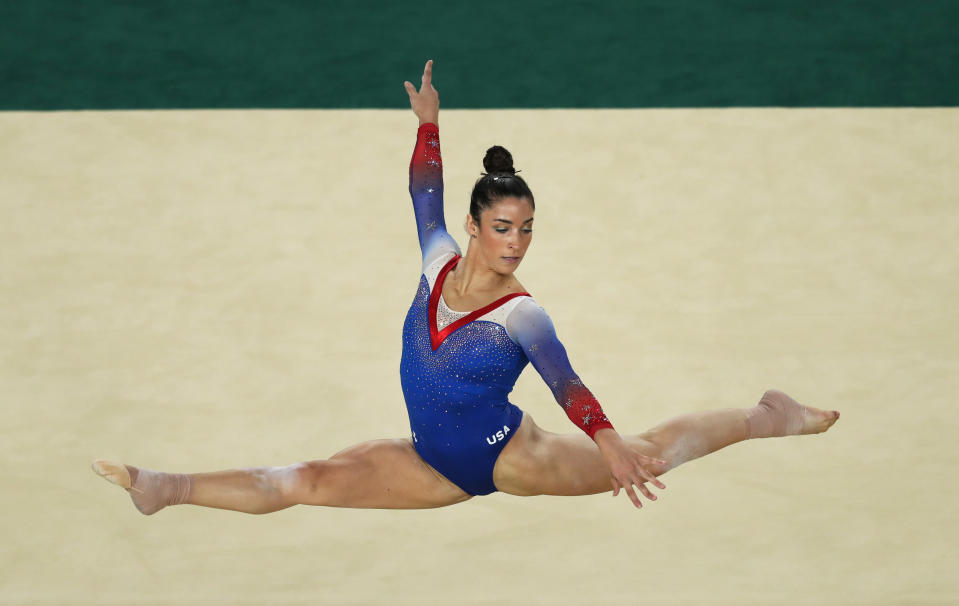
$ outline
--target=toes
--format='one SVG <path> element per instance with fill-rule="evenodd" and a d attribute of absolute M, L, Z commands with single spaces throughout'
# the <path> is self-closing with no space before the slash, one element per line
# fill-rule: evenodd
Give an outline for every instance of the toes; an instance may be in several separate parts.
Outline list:
<path fill-rule="evenodd" d="M 839 419 L 839 411 L 824 411 L 823 418 L 821 422 L 821 428 L 819 432 L 820 433 L 824 432 L 831 428 Z"/>
<path fill-rule="evenodd" d="M 128 490 L 132 485 L 131 477 L 126 466 L 111 461 L 103 460 L 95 460 L 92 465 L 92 470 L 105 479 Z"/>

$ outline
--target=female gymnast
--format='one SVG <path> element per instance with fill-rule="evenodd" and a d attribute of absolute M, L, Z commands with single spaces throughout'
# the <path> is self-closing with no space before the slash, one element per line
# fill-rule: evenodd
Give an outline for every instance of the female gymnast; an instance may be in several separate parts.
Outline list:
<path fill-rule="evenodd" d="M 301 504 L 361 508 L 431 508 L 447 506 L 496 491 L 517 495 L 584 495 L 623 490 L 636 507 L 643 507 L 637 491 L 650 500 L 657 500 L 648 485 L 665 489 L 658 476 L 681 464 L 745 439 L 825 432 L 838 418 L 840 413 L 803 406 L 781 391 L 767 390 L 754 408 L 701 411 L 673 418 L 639 435 L 620 435 L 574 370 L 548 316 L 513 275 L 531 245 L 535 200 L 523 178 L 515 175 L 510 154 L 499 145 L 489 149 L 484 160 L 485 173 L 475 184 L 466 221 L 469 241 L 465 257 L 445 227 L 438 120 L 439 96 L 432 84 L 432 59 L 426 63 L 419 92 L 411 82 L 403 83 L 420 124 L 410 166 L 410 190 L 422 255 L 422 273 L 416 294 L 405 320 L 400 375 L 411 427 L 411 438 L 371 441 L 352 446 L 328 458 L 278 467 L 256 467 L 198 474 L 163 473 L 103 460 L 93 462 L 93 471 L 128 490 L 137 509 L 148 516 L 169 505 L 187 504 L 261 514 Z M 528 361 L 538 371 L 569 419 L 583 431 L 562 436 L 540 429 L 531 417 L 506 399 Z"/>

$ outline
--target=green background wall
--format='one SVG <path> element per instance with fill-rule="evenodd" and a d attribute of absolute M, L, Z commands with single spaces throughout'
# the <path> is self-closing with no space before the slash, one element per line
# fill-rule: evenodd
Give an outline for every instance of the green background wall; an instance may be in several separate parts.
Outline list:
<path fill-rule="evenodd" d="M 0 110 L 173 108 L 406 108 L 402 79 L 416 80 L 426 58 L 434 58 L 444 108 L 563 107 L 882 106 L 951 106 L 959 104 L 959 35 L 959 2 L 939 0 L 837 2 L 833 0 L 728 1 L 648 0 L 633 2 L 560 2 L 544 0 L 467 2 L 281 1 L 131 2 L 36 0 L 0 3 Z"/>

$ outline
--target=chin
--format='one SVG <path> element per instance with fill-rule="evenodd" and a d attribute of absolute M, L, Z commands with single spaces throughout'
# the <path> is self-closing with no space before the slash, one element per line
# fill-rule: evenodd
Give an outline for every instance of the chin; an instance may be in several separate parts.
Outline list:
<path fill-rule="evenodd" d="M 505 269 L 505 273 L 513 273 L 519 266 L 522 262 L 523 258 L 519 257 L 514 261 L 510 261 L 503 258 L 499 258 L 499 265 Z"/>

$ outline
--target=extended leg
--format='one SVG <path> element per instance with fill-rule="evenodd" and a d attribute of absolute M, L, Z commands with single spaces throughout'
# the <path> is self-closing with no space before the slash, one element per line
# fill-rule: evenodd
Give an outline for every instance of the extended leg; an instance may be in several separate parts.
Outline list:
<path fill-rule="evenodd" d="M 638 436 L 633 436 L 634 440 L 647 441 L 657 446 L 667 464 L 663 472 L 686 462 L 713 452 L 729 445 L 748 439 L 819 433 L 826 431 L 840 416 L 837 411 L 824 411 L 802 405 L 780 390 L 767 390 L 757 405 L 748 409 L 723 409 L 686 414 L 671 419 Z"/>
<path fill-rule="evenodd" d="M 667 465 L 652 470 L 654 474 L 660 475 L 677 466 L 748 438 L 772 437 L 789 433 L 806 434 L 825 432 L 838 418 L 838 413 L 801 406 L 782 392 L 769 389 L 755 407 L 746 409 L 731 408 L 696 412 L 674 417 L 641 434 L 624 435 L 624 439 L 640 453 L 667 460 Z M 494 470 L 494 481 L 501 491 L 522 495 L 548 494 L 555 495 L 580 495 L 602 493 L 612 489 L 606 465 L 595 443 L 583 434 L 556 434 L 542 430 L 530 419 L 524 418 L 522 425 L 500 455 Z"/>
<path fill-rule="evenodd" d="M 94 472 L 127 489 L 138 509 L 149 516 L 167 505 L 183 503 L 257 514 L 273 512 L 298 504 L 369 508 L 431 508 L 449 505 L 467 500 L 471 497 L 435 471 L 419 457 L 408 440 L 380 440 L 362 443 L 340 452 L 329 459 L 304 462 L 281 467 L 255 467 L 207 473 L 185 474 L 162 474 L 106 461 L 94 462 Z"/>

